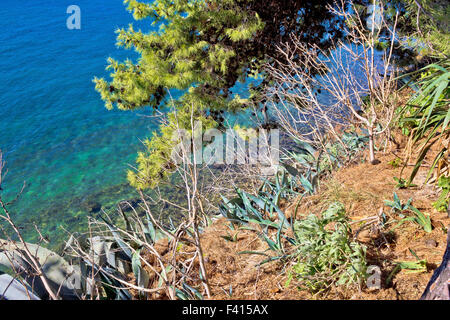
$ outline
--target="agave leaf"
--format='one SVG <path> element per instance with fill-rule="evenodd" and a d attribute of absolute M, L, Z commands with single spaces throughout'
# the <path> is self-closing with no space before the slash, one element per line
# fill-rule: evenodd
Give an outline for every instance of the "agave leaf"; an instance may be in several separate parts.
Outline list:
<path fill-rule="evenodd" d="M 284 252 L 283 243 L 282 245 L 281 237 L 281 233 L 283 229 L 283 226 L 285 222 L 285 220 L 282 220 L 282 221 L 278 230 L 277 235 L 277 245 L 280 250 Z"/>
<path fill-rule="evenodd" d="M 155 243 L 157 239 L 156 238 L 156 231 L 153 224 L 148 212 L 146 214 L 147 226 L 144 226 L 144 232 L 148 237 L 150 241 L 150 243 Z"/>
<path fill-rule="evenodd" d="M 304 175 L 301 175 L 300 178 L 301 183 L 304 188 L 307 192 L 311 194 L 314 193 L 314 188 L 310 182 L 306 179 Z"/>
<path fill-rule="evenodd" d="M 396 263 L 396 266 L 390 274 L 386 280 L 386 284 L 388 285 L 395 274 L 402 270 L 406 270 L 410 272 L 411 273 L 419 273 L 428 271 L 426 266 L 427 264 L 426 260 L 420 260 L 418 261 L 401 261 Z"/>
<path fill-rule="evenodd" d="M 91 252 L 93 259 L 94 263 L 100 266 L 102 266 L 107 263 L 111 265 L 112 267 L 116 268 L 116 256 L 113 247 L 114 242 L 108 239 L 98 236 L 96 236 L 89 239 Z"/>
<path fill-rule="evenodd" d="M 185 292 L 177 288 L 175 288 L 176 296 L 177 297 L 181 300 L 190 300 L 189 297 L 188 293 Z"/>
<path fill-rule="evenodd" d="M 433 84 L 435 84 L 439 83 L 436 89 L 433 93 L 433 99 L 431 105 L 427 108 L 429 109 L 427 115 L 425 122 L 425 123 L 418 125 L 426 127 L 429 119 L 432 113 L 435 108 L 436 104 L 442 93 L 448 86 L 448 76 L 444 75 L 443 75 L 437 79 L 436 80 Z"/>
<path fill-rule="evenodd" d="M 261 198 L 262 197 L 256 197 L 250 194 L 248 194 L 248 196 L 262 211 L 266 211 L 267 209 L 267 202 L 266 200 Z"/>
<path fill-rule="evenodd" d="M 279 260 L 285 257 L 286 256 L 277 256 L 275 257 L 271 257 L 264 260 L 257 265 L 258 266 L 260 266 L 267 263 L 274 261 Z"/>
<path fill-rule="evenodd" d="M 26 243 L 27 246 L 30 251 L 40 263 L 42 269 L 48 281 L 54 292 L 59 292 L 61 297 L 65 299 L 77 299 L 81 290 L 81 277 L 79 268 L 73 266 L 57 254 L 43 247 L 34 244 Z M 27 257 L 24 251 L 24 245 L 20 243 L 12 242 L 4 240 L 0 240 L 0 265 L 9 269 L 13 268 L 17 270 L 21 270 L 26 275 L 26 281 L 40 297 L 46 296 L 47 292 L 38 276 L 28 276 L 35 273 L 34 270 L 27 261 Z"/>
<path fill-rule="evenodd" d="M 446 116 L 444 120 L 443 127 L 442 131 L 445 131 L 450 121 L 450 107 L 449 110 L 447 112 Z"/>
<path fill-rule="evenodd" d="M 104 222 L 114 237 L 117 243 L 121 249 L 128 259 L 130 262 L 132 259 L 132 252 L 131 250 L 125 241 L 124 241 L 116 227 L 111 224 L 104 219 L 104 218 L 100 216 L 100 217 Z"/>
<path fill-rule="evenodd" d="M 266 199 L 269 204 L 274 208 L 278 215 L 278 219 L 281 221 L 285 220 L 286 227 L 290 227 L 291 226 L 289 222 L 287 222 L 287 220 L 284 214 L 279 207 L 274 204 L 268 199 Z"/>
<path fill-rule="evenodd" d="M 249 219 L 249 222 L 255 223 L 257 224 L 264 225 L 275 228 L 278 228 L 279 226 L 278 224 L 269 220 L 264 220 L 266 219 L 260 220 Z"/>
<path fill-rule="evenodd" d="M 316 152 L 316 149 L 310 144 L 306 142 L 295 138 L 294 140 L 299 147 L 304 151 L 312 155 Z"/>
<path fill-rule="evenodd" d="M 149 283 L 149 276 L 147 272 L 142 268 L 141 261 L 140 250 L 138 250 L 133 254 L 132 263 L 132 267 L 134 275 L 135 275 L 137 287 L 138 286 L 142 288 L 147 288 Z"/>
<path fill-rule="evenodd" d="M 397 204 L 401 203 L 400 202 L 400 200 L 397 194 L 397 193 L 394 192 L 394 202 Z"/>
<path fill-rule="evenodd" d="M 202 300 L 204 299 L 203 297 L 198 290 L 188 285 L 184 282 L 183 285 L 183 289 L 184 287 L 185 291 L 190 291 L 193 295 L 194 298 L 195 296 L 198 300 Z"/>
<path fill-rule="evenodd" d="M 393 208 L 396 207 L 396 203 L 392 201 L 386 200 L 384 200 L 384 203 L 385 205 Z"/>
<path fill-rule="evenodd" d="M 426 272 L 427 269 L 426 268 L 427 263 L 426 260 L 420 260 L 418 261 L 406 261 L 398 262 L 398 264 L 401 268 L 402 269 L 419 271 L 420 272 Z"/>
<path fill-rule="evenodd" d="M 448 149 L 444 148 L 438 153 L 433 161 L 432 165 L 431 165 L 426 177 L 425 182 L 428 182 L 434 170 L 438 164 L 439 162 L 444 156 L 447 150 Z"/>
<path fill-rule="evenodd" d="M 264 239 L 268 244 L 270 249 L 274 251 L 279 251 L 280 249 L 276 243 L 264 234 L 263 235 Z"/>
<path fill-rule="evenodd" d="M 17 280 L 7 274 L 0 274 L 0 300 L 42 300 L 38 296 L 34 294 L 31 287 L 24 283 L 21 283 Z"/>
<path fill-rule="evenodd" d="M 115 279 L 110 276 L 113 274 L 117 277 L 119 277 L 122 275 L 114 271 L 113 269 L 103 268 L 100 272 L 101 277 L 103 281 L 103 287 L 107 293 L 109 297 L 110 297 L 116 300 L 131 300 L 132 296 L 128 290 L 123 287 L 125 286 Z"/>
<path fill-rule="evenodd" d="M 409 207 L 416 215 L 415 219 L 418 224 L 422 226 L 427 233 L 433 232 L 432 231 L 432 226 L 431 221 L 429 216 L 426 216 L 416 208 L 412 206 L 409 206 Z"/>
<path fill-rule="evenodd" d="M 247 211 L 247 216 L 249 212 L 253 215 L 258 219 L 262 219 L 261 213 L 252 206 L 248 197 L 247 195 L 248 194 L 243 191 L 239 189 L 238 188 L 237 192 L 239 196 L 240 196 Z"/>

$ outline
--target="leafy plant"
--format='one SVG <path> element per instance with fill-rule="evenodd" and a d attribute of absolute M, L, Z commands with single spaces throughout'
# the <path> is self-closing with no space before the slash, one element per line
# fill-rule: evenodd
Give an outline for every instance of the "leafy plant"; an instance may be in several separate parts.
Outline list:
<path fill-rule="evenodd" d="M 389 275 L 386 280 L 386 285 L 389 285 L 394 275 L 401 271 L 402 270 L 407 270 L 408 273 L 417 273 L 426 272 L 427 270 L 427 262 L 428 261 L 419 259 L 419 258 L 415 252 L 411 249 L 408 250 L 411 252 L 417 261 L 404 261 L 396 262 L 396 265 L 392 271 Z"/>
<path fill-rule="evenodd" d="M 397 168 L 401 166 L 403 162 L 402 161 L 400 158 L 396 158 L 392 160 L 387 163 L 393 167 L 393 168 Z"/>
<path fill-rule="evenodd" d="M 395 187 L 395 188 L 400 189 L 404 189 L 408 187 L 409 186 L 406 180 L 406 179 L 403 178 L 393 177 L 394 181 L 398 182 L 397 183 Z"/>
<path fill-rule="evenodd" d="M 449 206 L 450 186 L 450 177 L 441 176 L 438 181 L 438 186 L 443 189 L 442 190 L 440 195 L 437 201 L 433 203 L 433 206 L 439 211 L 443 211 L 447 210 Z"/>
<path fill-rule="evenodd" d="M 366 270 L 365 247 L 356 242 L 351 240 L 351 230 L 345 212 L 343 205 L 339 203 L 334 203 L 319 217 L 314 215 L 310 215 L 304 220 L 296 222 L 294 227 L 297 244 L 296 257 L 297 262 L 291 272 L 291 279 L 294 277 L 300 280 L 300 288 L 308 290 L 312 292 L 319 292 L 326 289 L 332 284 L 341 285 L 346 285 L 359 284 L 366 277 Z"/>
<path fill-rule="evenodd" d="M 223 216 L 232 222 L 243 224 L 251 222 L 267 227 L 273 227 L 278 228 L 278 224 L 266 218 L 276 215 L 280 221 L 286 220 L 284 214 L 278 206 L 279 201 L 282 193 L 285 189 L 278 181 L 275 185 L 275 189 L 271 183 L 265 182 L 260 189 L 259 194 L 256 196 L 249 194 L 240 189 L 236 189 L 237 197 L 233 199 L 229 200 L 226 197 L 222 196 L 223 201 L 219 206 L 219 210 Z M 287 221 L 284 225 L 288 226 L 290 225 Z"/>
<path fill-rule="evenodd" d="M 403 204 L 403 203 L 398 196 L 397 193 L 394 192 L 394 197 L 393 201 L 387 200 L 384 201 L 385 205 L 392 208 L 391 209 L 391 210 L 398 213 L 402 213 L 404 211 L 408 210 L 410 203 L 411 205 L 412 199 L 409 199 L 406 204 Z"/>
<path fill-rule="evenodd" d="M 394 191 L 394 201 L 384 200 L 385 205 L 391 207 L 393 211 L 399 214 L 402 219 L 398 225 L 402 224 L 405 222 L 409 221 L 417 223 L 419 225 L 428 233 L 432 232 L 432 227 L 431 220 L 429 216 L 425 215 L 412 205 L 412 198 L 408 199 L 407 203 L 405 204 L 399 199 L 398 195 Z M 408 212 L 412 212 L 415 216 L 404 217 L 404 213 Z"/>
<path fill-rule="evenodd" d="M 347 157 L 350 158 L 354 156 L 359 152 L 367 148 L 368 142 L 369 142 L 369 138 L 367 130 L 363 129 L 362 134 L 358 134 L 354 128 L 352 131 L 346 132 L 343 134 L 341 138 L 347 149 Z M 340 146 L 339 143 L 338 146 Z"/>

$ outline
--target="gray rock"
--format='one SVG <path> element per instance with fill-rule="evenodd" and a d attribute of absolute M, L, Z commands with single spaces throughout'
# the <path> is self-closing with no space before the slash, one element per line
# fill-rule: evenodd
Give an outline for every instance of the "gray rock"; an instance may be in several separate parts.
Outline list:
<path fill-rule="evenodd" d="M 139 199 L 129 199 L 131 200 L 122 201 L 118 204 L 119 208 L 123 211 L 125 212 L 130 211 L 134 208 L 135 210 L 139 209 L 139 205 L 141 202 L 141 200 Z"/>
<path fill-rule="evenodd" d="M 83 202 L 81 206 L 85 209 L 90 213 L 95 213 L 100 211 L 102 206 L 101 204 L 95 201 L 89 201 L 91 200 Z"/>
<path fill-rule="evenodd" d="M 438 244 L 437 243 L 434 239 L 428 239 L 425 241 L 425 245 L 430 248 L 434 248 L 437 247 Z"/>

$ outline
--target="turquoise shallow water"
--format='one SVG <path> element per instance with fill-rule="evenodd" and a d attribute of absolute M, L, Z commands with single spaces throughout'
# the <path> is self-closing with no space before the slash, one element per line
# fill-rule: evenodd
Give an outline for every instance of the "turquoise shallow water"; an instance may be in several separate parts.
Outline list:
<path fill-rule="evenodd" d="M 4 186 L 4 197 L 11 197 L 21 188 L 23 181 L 27 181 L 27 187 L 19 202 L 13 206 L 13 213 L 19 224 L 24 225 L 27 238 L 31 240 L 36 238 L 30 227 L 33 221 L 51 236 L 60 234 L 60 225 L 74 231 L 83 227 L 87 213 L 81 203 L 94 199 L 105 207 L 110 207 L 119 200 L 135 196 L 134 192 L 126 183 L 126 164 L 134 162 L 137 150 L 141 147 L 139 139 L 143 139 L 156 126 L 150 119 L 139 116 L 144 110 L 137 112 L 107 111 L 94 88 L 93 76 L 105 76 L 106 59 L 110 56 L 120 59 L 134 56 L 133 52 L 116 49 L 114 30 L 118 27 L 126 27 L 134 18 L 125 10 L 122 0 L 79 0 L 75 1 L 55 0 L 2 0 L 0 15 L 0 124 L 0 147 L 3 151 L 9 170 Z M 68 30 L 66 26 L 66 8 L 75 3 L 81 8 L 82 30 Z M 146 25 L 133 23 L 145 29 Z"/>

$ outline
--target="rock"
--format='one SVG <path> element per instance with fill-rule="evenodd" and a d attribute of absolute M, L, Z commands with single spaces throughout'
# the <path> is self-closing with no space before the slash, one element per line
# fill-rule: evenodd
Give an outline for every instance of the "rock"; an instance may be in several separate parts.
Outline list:
<path fill-rule="evenodd" d="M 438 244 L 437 243 L 434 239 L 428 239 L 425 241 L 425 245 L 429 248 L 433 248 L 437 247 Z"/>
<path fill-rule="evenodd" d="M 95 213 L 100 211 L 102 206 L 101 204 L 95 201 L 89 201 L 91 200 L 84 202 L 83 202 L 81 206 L 85 209 L 90 213 Z"/>
<path fill-rule="evenodd" d="M 377 159 L 376 159 L 372 161 L 371 162 L 372 165 L 377 165 L 381 163 L 381 161 Z"/>
<path fill-rule="evenodd" d="M 118 205 L 121 210 L 125 212 L 130 211 L 134 208 L 135 209 L 137 210 L 141 201 L 140 199 L 130 199 L 132 200 L 121 201 Z"/>

